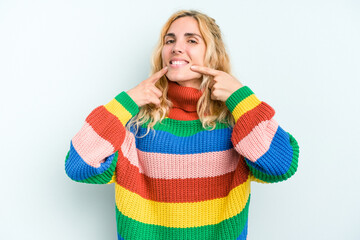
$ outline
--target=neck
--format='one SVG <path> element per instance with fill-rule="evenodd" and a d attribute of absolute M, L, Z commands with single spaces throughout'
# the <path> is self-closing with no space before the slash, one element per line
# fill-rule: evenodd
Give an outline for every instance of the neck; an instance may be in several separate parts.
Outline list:
<path fill-rule="evenodd" d="M 177 83 L 168 80 L 168 90 L 167 95 L 169 99 L 173 104 L 173 106 L 170 110 L 168 117 L 172 119 L 181 120 L 195 120 L 199 118 L 197 112 L 197 103 L 203 92 L 201 90 L 191 87 L 182 86 Z"/>
<path fill-rule="evenodd" d="M 200 89 L 201 82 L 198 78 L 197 80 L 187 81 L 174 82 L 183 87 L 187 87 L 194 88 L 198 90 Z"/>

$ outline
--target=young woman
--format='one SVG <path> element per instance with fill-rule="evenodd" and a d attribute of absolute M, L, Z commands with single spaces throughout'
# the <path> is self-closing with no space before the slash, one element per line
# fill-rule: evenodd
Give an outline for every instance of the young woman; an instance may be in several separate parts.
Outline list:
<path fill-rule="evenodd" d="M 66 172 L 71 179 L 81 182 L 102 184 L 115 183 L 116 213 L 118 239 L 167 239 L 211 240 L 226 239 L 246 239 L 251 181 L 270 183 L 286 180 L 296 172 L 299 152 L 298 144 L 292 135 L 283 130 L 273 118 L 275 111 L 267 104 L 259 100 L 250 88 L 244 85 L 230 74 L 230 62 L 223 43 L 221 33 L 214 19 L 196 11 L 180 11 L 173 14 L 162 29 L 159 42 L 153 56 L 153 75 L 132 89 L 122 92 L 108 103 L 93 110 L 87 118 L 82 129 L 73 137 L 65 165 Z"/>

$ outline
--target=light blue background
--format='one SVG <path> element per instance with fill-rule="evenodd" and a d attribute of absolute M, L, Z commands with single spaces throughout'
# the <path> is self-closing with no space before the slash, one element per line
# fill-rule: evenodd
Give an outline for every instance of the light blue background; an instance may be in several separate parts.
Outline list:
<path fill-rule="evenodd" d="M 222 30 L 232 62 L 234 75 L 245 85 L 249 86 L 259 98 L 272 106 L 276 111 L 275 118 L 284 129 L 294 135 L 300 145 L 300 156 L 298 172 L 286 182 L 268 185 L 252 183 L 252 199 L 249 218 L 249 240 L 360 239 L 359 175 L 360 165 L 359 89 L 360 73 L 360 2 L 355 0 L 263 0 L 211 1 L 207 0 L 159 1 L 104 1 L 84 0 L 40 1 L 0 0 L 0 106 L 1 162 L 0 239 L 75 240 L 116 239 L 114 191 L 113 185 L 89 185 L 72 182 L 64 173 L 64 158 L 70 146 L 70 140 L 81 127 L 85 118 L 93 108 L 109 101 L 121 91 L 130 89 L 149 76 L 151 53 L 158 39 L 160 29 L 170 15 L 178 9 L 197 9 L 216 19 Z"/>

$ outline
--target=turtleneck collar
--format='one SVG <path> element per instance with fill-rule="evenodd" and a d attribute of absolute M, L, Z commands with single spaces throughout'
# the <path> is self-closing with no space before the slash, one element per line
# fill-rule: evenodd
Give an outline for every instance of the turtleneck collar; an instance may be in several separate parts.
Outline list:
<path fill-rule="evenodd" d="M 196 108 L 198 100 L 202 96 L 203 92 L 200 90 L 195 88 L 182 86 L 177 83 L 168 80 L 168 90 L 167 95 L 169 99 L 173 104 L 173 106 L 170 110 L 168 117 L 172 119 L 181 120 L 195 120 L 199 118 L 197 114 Z"/>

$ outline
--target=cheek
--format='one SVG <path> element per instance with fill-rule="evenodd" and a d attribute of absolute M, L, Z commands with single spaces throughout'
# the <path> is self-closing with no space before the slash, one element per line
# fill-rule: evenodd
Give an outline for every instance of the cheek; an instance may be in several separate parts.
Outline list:
<path fill-rule="evenodd" d="M 206 48 L 204 48 L 204 50 L 203 48 L 201 52 L 202 54 L 202 58 L 201 56 L 202 65 L 204 63 L 206 51 Z"/>
<path fill-rule="evenodd" d="M 161 55 L 162 63 L 164 67 L 165 62 L 164 55 L 164 50 L 162 50 Z"/>
<path fill-rule="evenodd" d="M 167 50 L 164 46 L 161 52 L 161 56 L 163 64 L 164 65 L 166 65 L 167 58 L 168 58 Z"/>
<path fill-rule="evenodd" d="M 203 49 L 197 49 L 197 51 L 194 51 L 192 54 L 193 57 L 194 55 L 193 61 L 200 65 L 203 65 L 205 56 L 205 50 Z"/>
<path fill-rule="evenodd" d="M 169 56 L 171 49 L 167 46 L 165 45 L 162 49 L 161 54 L 163 59 L 166 59 L 168 56 L 169 58 Z"/>

